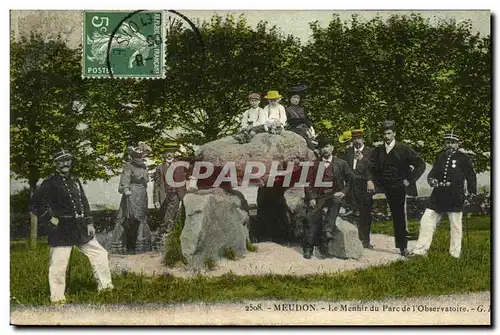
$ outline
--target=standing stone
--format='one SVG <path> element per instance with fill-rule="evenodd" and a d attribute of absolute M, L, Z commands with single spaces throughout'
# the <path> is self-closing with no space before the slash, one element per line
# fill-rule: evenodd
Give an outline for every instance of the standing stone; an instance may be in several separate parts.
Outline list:
<path fill-rule="evenodd" d="M 248 227 L 249 223 L 248 205 L 240 192 L 233 190 L 225 190 L 218 188 L 201 190 L 194 193 L 188 193 L 184 198 L 184 202 L 186 217 L 184 226 L 180 238 L 182 254 L 189 265 L 196 269 L 204 269 L 207 258 L 215 261 L 222 258 L 224 249 L 231 248 L 237 257 L 243 256 L 247 252 L 246 242 L 249 237 Z"/>
<path fill-rule="evenodd" d="M 304 228 L 307 212 L 307 207 L 304 200 L 305 194 L 303 187 L 295 187 L 289 189 L 285 191 L 284 195 L 286 203 L 288 213 L 290 218 L 289 220 L 290 242 L 295 243 L 301 243 L 303 239 L 304 235 Z"/>
<path fill-rule="evenodd" d="M 337 217 L 336 221 L 336 225 L 337 229 L 333 232 L 334 238 L 328 243 L 328 252 L 330 256 L 343 259 L 351 258 L 358 259 L 363 255 L 363 247 L 361 242 L 358 237 L 358 231 L 356 227 L 352 224 L 350 222 L 346 221 L 339 217 Z"/>

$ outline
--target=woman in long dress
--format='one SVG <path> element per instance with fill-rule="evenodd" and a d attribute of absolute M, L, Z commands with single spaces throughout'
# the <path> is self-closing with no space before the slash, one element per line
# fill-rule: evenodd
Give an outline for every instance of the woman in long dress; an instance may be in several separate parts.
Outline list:
<path fill-rule="evenodd" d="M 149 180 L 149 174 L 144 159 L 147 154 L 151 149 L 146 145 L 142 143 L 136 148 L 128 147 L 127 152 L 131 160 L 125 163 L 120 180 L 118 192 L 122 194 L 120 206 L 117 217 L 117 223 L 113 233 L 111 251 L 113 253 L 138 253 L 151 251 L 151 234 L 149 226 L 147 222 L 148 216 L 148 205 L 147 184 Z"/>

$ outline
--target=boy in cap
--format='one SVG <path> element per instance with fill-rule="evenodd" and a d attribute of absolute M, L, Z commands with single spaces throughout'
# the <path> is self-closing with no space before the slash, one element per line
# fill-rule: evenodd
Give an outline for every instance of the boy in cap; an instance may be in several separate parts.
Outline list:
<path fill-rule="evenodd" d="M 396 133 L 394 121 L 383 121 L 382 126 L 384 144 L 375 148 L 369 158 L 369 168 L 374 180 L 367 181 L 367 191 L 371 193 L 375 192 L 375 183 L 384 190 L 393 218 L 396 248 L 399 248 L 402 256 L 406 257 L 410 256 L 407 247 L 406 220 L 404 206 L 405 206 L 406 194 L 417 196 L 416 182 L 425 170 L 425 163 L 413 149 L 406 145 L 395 140 Z"/>
<path fill-rule="evenodd" d="M 62 150 L 55 153 L 53 158 L 57 173 L 42 182 L 41 186 L 36 191 L 30 199 L 30 211 L 42 219 L 50 221 L 50 230 L 48 234 L 50 249 L 49 281 L 50 295 L 51 302 L 55 304 L 65 304 L 66 272 L 73 246 L 77 247 L 89 259 L 99 291 L 113 288 L 108 261 L 108 253 L 95 238 L 95 230 L 89 204 L 80 180 L 70 173 L 74 160 L 74 156 L 66 150 Z"/>
<path fill-rule="evenodd" d="M 426 255 L 430 247 L 436 226 L 446 212 L 450 222 L 450 245 L 449 252 L 454 258 L 459 258 L 461 254 L 462 226 L 462 219 L 464 203 L 466 199 L 469 201 L 473 199 L 477 190 L 477 179 L 471 158 L 466 154 L 458 150 L 460 140 L 458 135 L 451 131 L 444 134 L 444 150 L 438 153 L 435 163 L 427 178 L 429 184 L 433 189 L 429 203 L 420 221 L 420 230 L 418 240 L 415 248 L 412 254 L 419 255 Z M 467 187 L 468 195 L 466 196 L 464 190 L 464 182 L 467 181 Z"/>
<path fill-rule="evenodd" d="M 245 143 L 249 142 L 254 135 L 258 133 L 267 131 L 266 122 L 267 124 L 267 116 L 263 109 L 259 107 L 260 101 L 260 95 L 257 93 L 251 93 L 249 97 L 250 108 L 243 113 L 241 119 L 241 128 L 239 132 L 232 136 L 240 143 Z"/>

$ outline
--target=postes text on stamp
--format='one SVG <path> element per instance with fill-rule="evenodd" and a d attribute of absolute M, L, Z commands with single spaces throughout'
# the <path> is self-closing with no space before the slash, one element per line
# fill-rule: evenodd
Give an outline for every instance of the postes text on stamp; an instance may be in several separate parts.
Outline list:
<path fill-rule="evenodd" d="M 83 55 L 82 74 L 84 78 L 137 78 L 160 79 L 165 77 L 165 45 L 164 14 L 161 10 L 121 11 L 83 11 Z"/>

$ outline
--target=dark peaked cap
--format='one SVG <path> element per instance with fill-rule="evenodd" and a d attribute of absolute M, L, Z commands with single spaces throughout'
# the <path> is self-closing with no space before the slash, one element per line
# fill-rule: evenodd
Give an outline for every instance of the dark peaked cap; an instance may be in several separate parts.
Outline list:
<path fill-rule="evenodd" d="M 452 130 L 450 131 L 449 131 L 444 134 L 444 139 L 446 139 L 444 140 L 449 139 L 457 141 L 460 141 L 460 139 L 458 135 L 459 134 L 454 133 L 454 131 Z"/>
<path fill-rule="evenodd" d="M 53 154 L 53 160 L 55 161 L 60 160 L 64 158 L 69 158 L 73 159 L 74 157 L 70 152 L 70 151 L 63 149 L 61 149 Z"/>

